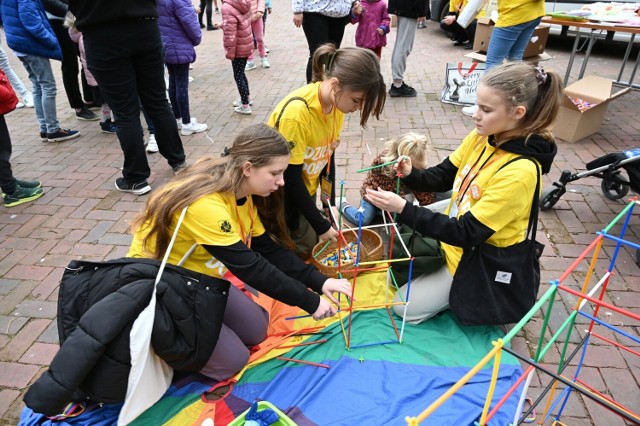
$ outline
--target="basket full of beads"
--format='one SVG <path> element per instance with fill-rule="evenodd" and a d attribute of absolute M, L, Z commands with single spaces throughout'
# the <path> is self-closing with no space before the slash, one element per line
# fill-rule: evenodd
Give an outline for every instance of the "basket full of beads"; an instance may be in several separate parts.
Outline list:
<path fill-rule="evenodd" d="M 339 271 L 343 278 L 353 278 L 355 271 L 355 264 L 358 253 L 358 247 L 360 250 L 359 259 L 359 263 L 382 260 L 383 256 L 383 244 L 382 239 L 378 233 L 369 229 L 362 229 L 360 239 L 358 244 L 358 230 L 346 231 L 342 231 L 339 243 L 335 242 L 328 243 L 324 241 L 318 242 L 312 251 L 311 263 L 321 272 L 327 276 L 333 278 L 338 277 Z"/>

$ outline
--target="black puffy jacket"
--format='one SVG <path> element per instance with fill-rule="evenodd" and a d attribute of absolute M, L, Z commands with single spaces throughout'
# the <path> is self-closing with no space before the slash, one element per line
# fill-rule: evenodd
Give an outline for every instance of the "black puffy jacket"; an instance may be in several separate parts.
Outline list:
<path fill-rule="evenodd" d="M 428 0 L 388 0 L 388 13 L 398 15 L 398 16 L 416 19 L 420 17 L 426 16 L 427 4 Z"/>
<path fill-rule="evenodd" d="M 66 404 L 72 401 L 88 400 L 105 403 L 124 402 L 131 363 L 129 337 L 133 322 L 149 303 L 160 262 L 155 260 L 124 258 L 106 262 L 72 261 L 66 269 L 60 285 L 58 303 L 58 328 L 61 347 L 45 373 L 27 391 L 24 398 L 26 405 L 36 412 L 51 416 L 61 413 Z M 167 264 L 157 288 L 156 310 L 151 340 L 155 353 L 176 370 L 198 371 L 207 363 L 217 342 L 227 301 L 229 282 Z"/>

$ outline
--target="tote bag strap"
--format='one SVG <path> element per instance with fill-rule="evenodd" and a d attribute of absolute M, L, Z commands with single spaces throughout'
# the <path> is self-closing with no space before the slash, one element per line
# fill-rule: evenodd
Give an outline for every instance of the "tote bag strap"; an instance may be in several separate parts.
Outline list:
<path fill-rule="evenodd" d="M 458 64 L 458 72 L 464 77 L 466 77 L 474 71 L 478 64 L 478 62 L 473 62 L 468 71 L 464 73 L 463 72 L 462 70 L 463 64 L 464 63 L 460 62 Z"/>
<path fill-rule="evenodd" d="M 308 104 L 304 98 L 297 96 L 288 99 L 286 103 L 283 106 L 278 116 L 274 125 L 274 128 L 279 131 L 279 129 L 280 121 L 287 106 L 293 101 L 298 100 L 303 102 L 309 111 L 309 107 Z"/>
<path fill-rule="evenodd" d="M 182 211 L 171 239 L 164 256 L 157 274 L 155 282 L 155 285 L 157 285 L 165 268 L 171 251 L 178 234 L 179 229 L 182 223 L 187 211 L 188 205 Z M 180 262 L 183 263 L 186 258 L 191 254 L 192 250 L 190 250 Z"/>
<path fill-rule="evenodd" d="M 526 159 L 531 161 L 535 165 L 536 169 L 536 187 L 534 193 L 532 205 L 530 214 L 529 219 L 527 231 L 527 238 L 531 234 L 530 240 L 535 240 L 536 236 L 539 206 L 540 177 L 540 169 L 537 162 L 533 158 L 525 156 L 519 156 L 503 164 L 498 171 L 510 164 L 514 162 L 522 159 Z"/>

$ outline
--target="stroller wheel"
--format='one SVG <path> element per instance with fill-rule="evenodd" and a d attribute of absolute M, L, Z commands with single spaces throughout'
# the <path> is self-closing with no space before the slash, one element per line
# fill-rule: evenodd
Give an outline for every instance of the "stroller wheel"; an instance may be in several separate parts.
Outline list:
<path fill-rule="evenodd" d="M 601 188 L 604 194 L 608 199 L 613 200 L 618 200 L 626 196 L 629 191 L 629 187 L 628 183 L 626 184 L 603 178 L 601 184 Z M 618 176 L 618 180 L 622 177 Z"/>
<path fill-rule="evenodd" d="M 556 187 L 554 186 L 543 191 L 540 200 L 540 210 L 546 210 L 551 209 L 559 200 L 565 191 L 563 189 L 565 188 Z"/>

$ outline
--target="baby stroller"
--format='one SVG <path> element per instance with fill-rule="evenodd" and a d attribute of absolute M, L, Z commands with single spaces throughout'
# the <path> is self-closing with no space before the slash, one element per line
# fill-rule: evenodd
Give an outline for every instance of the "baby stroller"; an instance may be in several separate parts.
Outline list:
<path fill-rule="evenodd" d="M 544 190 L 541 197 L 540 206 L 541 210 L 547 210 L 552 208 L 566 191 L 566 184 L 588 176 L 594 176 L 602 179 L 601 186 L 602 191 L 607 198 L 613 200 L 617 200 L 621 199 L 627 195 L 630 188 L 636 193 L 640 193 L 640 148 L 620 152 L 607 154 L 586 164 L 587 171 L 579 173 L 573 173 L 567 170 L 563 171 L 559 180 L 553 183 L 553 187 Z M 627 179 L 620 169 L 624 169 L 629 177 Z"/>

